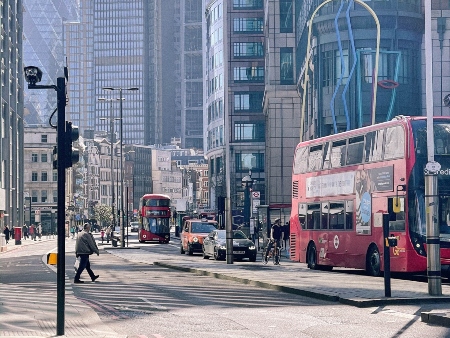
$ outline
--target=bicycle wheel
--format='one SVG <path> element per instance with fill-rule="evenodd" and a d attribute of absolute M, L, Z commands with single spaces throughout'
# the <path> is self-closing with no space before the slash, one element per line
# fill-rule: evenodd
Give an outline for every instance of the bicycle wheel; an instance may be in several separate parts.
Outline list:
<path fill-rule="evenodd" d="M 262 262 L 265 266 L 267 264 L 268 260 L 266 256 L 266 248 L 265 248 L 262 253 L 262 256 L 261 260 L 262 258 Z"/>
<path fill-rule="evenodd" d="M 280 251 L 277 247 L 275 254 L 274 255 L 274 265 L 279 265 L 280 263 Z"/>

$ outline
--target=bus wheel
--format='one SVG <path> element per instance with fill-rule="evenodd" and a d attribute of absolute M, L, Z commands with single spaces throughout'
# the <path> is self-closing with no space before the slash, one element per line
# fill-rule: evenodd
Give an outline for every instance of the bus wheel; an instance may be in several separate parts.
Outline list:
<path fill-rule="evenodd" d="M 368 275 L 372 276 L 377 277 L 381 275 L 380 262 L 380 254 L 378 249 L 376 245 L 371 245 L 368 251 L 366 262 L 366 271 Z"/>
<path fill-rule="evenodd" d="M 185 251 L 182 244 L 180 246 L 180 252 L 181 254 L 185 254 Z"/>
<path fill-rule="evenodd" d="M 314 243 L 312 243 L 311 245 L 310 243 L 307 253 L 307 267 L 313 270 L 317 269 L 317 261 L 316 248 Z"/>

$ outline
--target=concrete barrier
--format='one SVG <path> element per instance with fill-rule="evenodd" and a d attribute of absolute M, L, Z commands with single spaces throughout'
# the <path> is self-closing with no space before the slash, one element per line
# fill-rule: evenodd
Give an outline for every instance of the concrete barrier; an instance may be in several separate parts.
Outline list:
<path fill-rule="evenodd" d="M 57 253 L 48 253 L 47 258 L 47 264 L 53 265 L 57 265 Z"/>

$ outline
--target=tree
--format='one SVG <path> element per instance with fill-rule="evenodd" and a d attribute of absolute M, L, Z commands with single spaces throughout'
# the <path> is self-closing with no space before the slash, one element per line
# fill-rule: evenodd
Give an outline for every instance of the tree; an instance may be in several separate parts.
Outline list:
<path fill-rule="evenodd" d="M 95 217 L 102 227 L 106 225 L 111 223 L 112 215 L 112 209 L 110 206 L 103 204 L 98 204 L 94 206 L 94 213 Z"/>

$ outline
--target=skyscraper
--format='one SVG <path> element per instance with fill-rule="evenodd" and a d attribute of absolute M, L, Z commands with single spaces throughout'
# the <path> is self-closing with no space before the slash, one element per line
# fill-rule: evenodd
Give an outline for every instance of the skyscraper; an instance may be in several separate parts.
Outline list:
<path fill-rule="evenodd" d="M 23 31 L 22 10 L 22 2 L 15 0 L 2 0 L 0 4 L 0 23 L 1 77 L 0 81 L 1 85 L 0 96 L 1 107 L 0 120 L 0 132 L 2 141 L 0 145 L 0 229 L 2 233 L 5 225 L 12 229 L 23 219 L 23 207 L 24 195 L 23 188 L 24 180 L 23 173 L 24 169 L 23 162 L 23 130 L 24 126 L 23 115 L 23 98 L 24 78 L 22 65 L 22 35 Z"/>

